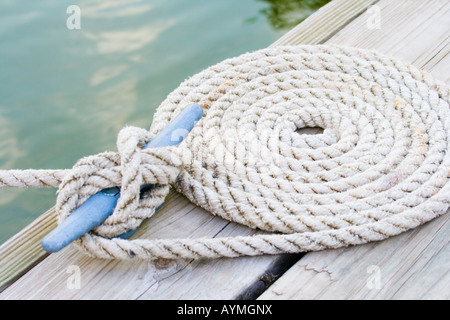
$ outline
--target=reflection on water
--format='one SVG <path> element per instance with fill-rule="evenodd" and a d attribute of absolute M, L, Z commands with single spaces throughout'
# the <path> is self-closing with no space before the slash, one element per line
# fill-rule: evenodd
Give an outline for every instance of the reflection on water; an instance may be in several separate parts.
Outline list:
<path fill-rule="evenodd" d="M 104 82 L 119 76 L 126 70 L 127 66 L 125 65 L 117 65 L 113 66 L 106 66 L 100 69 L 93 74 L 90 80 L 90 84 L 94 87 L 99 85 L 103 83 Z"/>
<path fill-rule="evenodd" d="M 111 0 L 107 1 L 103 0 L 90 0 L 88 1 L 83 1 L 80 5 L 83 11 L 83 17 L 92 18 L 113 18 L 124 17 L 141 14 L 146 12 L 152 8 L 152 4 L 148 3 L 149 1 L 144 2 L 137 0 Z"/>
<path fill-rule="evenodd" d="M 125 124 L 149 128 L 154 111 L 164 98 L 186 78 L 219 61 L 250 51 L 266 47 L 285 33 L 292 22 L 305 17 L 309 9 L 299 9 L 299 3 L 308 1 L 230 0 L 225 1 L 195 0 L 62 0 L 20 1 L 6 0 L 0 2 L 0 140 L 0 169 L 25 168 L 70 168 L 80 157 L 108 150 L 115 150 L 115 140 L 118 132 Z M 54 204 L 56 190 L 0 190 L 0 243 L 9 238 Z M 78 5 L 81 10 L 81 30 L 69 30 L 66 26 L 68 5 Z"/>
<path fill-rule="evenodd" d="M 174 24 L 168 20 L 164 24 L 158 25 L 145 26 L 137 29 L 113 31 L 109 31 L 98 34 L 86 33 L 86 37 L 96 42 L 97 49 L 99 54 L 128 53 L 139 50 L 157 38 L 157 36 Z"/>
<path fill-rule="evenodd" d="M 332 0 L 257 0 L 270 4 L 270 7 L 262 9 L 260 12 L 266 15 L 269 22 L 275 29 L 289 29 L 295 26 L 304 20 L 319 8 L 331 1 Z"/>

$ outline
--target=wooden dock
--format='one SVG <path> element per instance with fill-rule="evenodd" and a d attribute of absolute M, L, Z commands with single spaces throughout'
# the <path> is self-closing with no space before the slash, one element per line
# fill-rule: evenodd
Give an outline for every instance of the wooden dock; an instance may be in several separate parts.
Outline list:
<path fill-rule="evenodd" d="M 267 256 L 181 262 L 170 260 L 117 262 L 89 258 L 70 247 L 49 256 L 40 247 L 40 241 L 55 225 L 55 212 L 51 209 L 0 247 L 0 299 L 209 299 L 213 300 L 252 299 L 450 299 L 450 249 L 449 245 L 450 217 L 448 213 L 421 227 L 384 241 L 355 247 L 296 255 Z M 450 0 L 333 0 L 272 45 L 315 44 L 330 43 L 378 50 L 428 71 L 437 78 L 450 84 Z M 190 203 L 184 196 L 172 191 L 163 207 L 154 218 L 144 222 L 135 236 L 143 238 L 212 237 L 247 235 L 257 232 L 214 216 Z"/>

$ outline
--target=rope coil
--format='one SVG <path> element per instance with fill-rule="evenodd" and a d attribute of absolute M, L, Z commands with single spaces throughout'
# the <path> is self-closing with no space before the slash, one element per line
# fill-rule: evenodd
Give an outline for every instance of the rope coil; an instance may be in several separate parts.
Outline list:
<path fill-rule="evenodd" d="M 123 128 L 118 137 L 118 152 L 107 152 L 81 159 L 71 170 L 26 170 L 0 171 L 0 187 L 59 187 L 56 207 L 59 221 L 63 220 L 90 196 L 103 189 L 115 186 L 121 186 L 121 196 L 114 212 L 103 224 L 76 241 L 77 246 L 90 255 L 106 259 L 209 258 L 303 252 L 354 245 L 385 239 L 416 227 L 445 213 L 450 205 L 450 146 L 449 88 L 419 69 L 373 51 L 337 46 L 311 45 L 268 48 L 225 60 L 186 80 L 162 102 L 155 115 L 150 131 L 132 127 Z M 241 237 L 186 239 L 147 239 L 125 240 L 112 237 L 139 226 L 142 221 L 152 216 L 156 208 L 163 203 L 171 185 L 195 204 L 225 219 L 273 233 Z M 161 131 L 186 104 L 197 102 L 205 109 L 205 114 L 178 148 L 172 147 L 141 150 L 141 146 Z M 305 127 L 320 127 L 325 131 L 318 135 L 300 135 L 295 131 Z M 154 184 L 154 188 L 140 198 L 139 189 L 142 184 Z"/>

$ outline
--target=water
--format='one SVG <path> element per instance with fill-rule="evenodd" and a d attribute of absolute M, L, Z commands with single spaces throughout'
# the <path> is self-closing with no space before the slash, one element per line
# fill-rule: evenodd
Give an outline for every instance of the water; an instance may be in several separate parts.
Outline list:
<path fill-rule="evenodd" d="M 3 0 L 0 5 L 0 169 L 54 168 L 70 168 L 80 157 L 114 149 L 117 134 L 124 124 L 149 128 L 155 110 L 162 100 L 186 78 L 217 62 L 246 52 L 263 48 L 269 45 L 327 1 L 321 0 L 140 0 L 33 1 Z M 0 243 L 5 241 L 52 206 L 56 198 L 55 189 L 31 190 L 0 190 Z M 71 4 L 81 8 L 80 29 L 69 29 L 66 23 L 71 14 L 65 11 Z"/>

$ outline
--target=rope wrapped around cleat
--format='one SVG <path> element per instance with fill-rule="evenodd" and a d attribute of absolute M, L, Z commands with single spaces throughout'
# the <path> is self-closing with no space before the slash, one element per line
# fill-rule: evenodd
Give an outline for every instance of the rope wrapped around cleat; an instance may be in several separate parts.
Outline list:
<path fill-rule="evenodd" d="M 378 241 L 412 229 L 445 213 L 450 205 L 450 146 L 449 90 L 447 85 L 415 67 L 373 51 L 347 47 L 316 45 L 274 47 L 249 53 L 223 61 L 187 79 L 162 102 L 156 113 L 150 131 L 127 126 L 118 134 L 118 152 L 107 152 L 82 159 L 70 170 L 26 170 L 0 171 L 0 187 L 59 187 L 56 209 L 61 222 L 90 196 L 103 189 L 114 186 L 121 186 L 121 196 L 114 212 L 103 224 L 76 241 L 79 248 L 93 256 L 110 259 L 201 258 L 235 257 L 323 250 Z M 189 239 L 143 239 L 125 240 L 114 237 L 128 230 L 137 228 L 142 221 L 152 216 L 156 208 L 163 203 L 171 185 L 195 204 L 224 219 L 270 232 L 251 236 Z M 161 131 L 187 104 L 198 102 L 205 110 L 204 116 L 178 147 L 141 150 L 141 146 Z M 323 127 L 323 133 L 315 135 L 298 134 L 298 130 L 306 127 Z M 139 191 L 142 184 L 153 184 L 154 188 L 140 198 Z"/>

